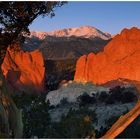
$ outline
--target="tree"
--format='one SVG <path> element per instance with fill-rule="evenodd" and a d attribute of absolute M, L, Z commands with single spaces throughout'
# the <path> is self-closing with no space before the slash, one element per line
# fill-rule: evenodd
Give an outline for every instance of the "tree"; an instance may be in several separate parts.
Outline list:
<path fill-rule="evenodd" d="M 48 16 L 52 17 L 56 14 L 54 12 L 57 7 L 61 7 L 65 2 L 56 1 L 50 2 L 51 1 L 43 2 L 17 2 L 12 1 L 8 2 L 0 2 L 0 67 L 3 62 L 4 56 L 5 58 L 6 51 L 8 47 L 13 48 L 14 50 L 18 48 L 19 45 L 16 45 L 23 42 L 25 38 L 25 35 L 29 34 L 29 26 L 37 17 L 41 15 L 44 16 Z M 5 83 L 4 78 L 2 74 L 1 67 L 0 69 L 0 119 L 0 126 L 3 126 L 2 133 L 5 133 L 9 138 L 10 136 L 10 131 L 13 130 L 12 132 L 12 136 L 15 137 L 20 137 L 21 133 L 16 131 L 20 130 L 19 125 L 19 118 L 21 115 L 14 103 L 9 95 L 9 94 L 5 87 Z M 1 130 L 0 133 L 1 135 Z"/>
<path fill-rule="evenodd" d="M 94 137 L 95 139 L 95 130 L 93 125 L 93 121 L 97 122 L 97 117 L 95 111 L 91 110 L 86 107 L 82 107 L 84 108 L 74 109 L 70 108 L 67 114 L 63 114 L 58 122 L 51 121 L 50 125 L 46 130 L 45 138 L 55 138 L 60 139 L 64 138 L 68 139 L 75 138 L 73 139 L 80 138 L 90 138 L 91 135 L 93 139 Z"/>
<path fill-rule="evenodd" d="M 5 52 L 8 46 L 20 39 L 21 41 L 21 38 L 24 39 L 23 36 L 27 34 L 29 34 L 29 26 L 37 17 L 41 15 L 44 16 L 48 16 L 52 17 L 55 15 L 54 11 L 56 7 L 61 7 L 65 2 L 54 1 L 52 2 L 48 1 L 50 2 L 0 2 L 0 40 L 1 44 L 0 48 L 1 52 L 0 56 L 5 56 Z M 2 58 L 1 57 L 0 64 L 3 62 Z"/>

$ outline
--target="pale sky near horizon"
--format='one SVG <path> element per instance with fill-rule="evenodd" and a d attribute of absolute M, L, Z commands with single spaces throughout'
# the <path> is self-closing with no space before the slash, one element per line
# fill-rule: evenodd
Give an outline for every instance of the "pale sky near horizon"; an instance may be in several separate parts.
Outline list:
<path fill-rule="evenodd" d="M 46 18 L 38 17 L 30 26 L 31 31 L 49 31 L 66 28 L 77 27 L 83 26 L 87 25 L 95 27 L 101 30 L 101 31 L 108 32 L 112 34 L 114 34 L 118 33 L 124 28 L 129 28 L 135 26 L 140 28 L 140 2 L 93 2 L 95 1 L 89 2 L 83 2 L 77 1 L 79 2 L 73 1 L 75 2 L 68 2 L 68 4 L 56 9 L 55 13 L 56 13 L 55 17 L 51 18 L 45 17 Z"/>

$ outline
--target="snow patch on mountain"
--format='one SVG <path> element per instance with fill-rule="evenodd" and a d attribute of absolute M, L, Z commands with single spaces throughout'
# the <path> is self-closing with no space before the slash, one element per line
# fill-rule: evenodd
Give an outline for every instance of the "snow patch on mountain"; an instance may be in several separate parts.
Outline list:
<path fill-rule="evenodd" d="M 46 39 L 44 38 L 48 35 L 47 32 L 43 32 L 33 31 L 30 33 L 30 37 L 35 37 L 41 40 Z"/>
<path fill-rule="evenodd" d="M 91 26 L 82 26 L 78 28 L 69 28 L 58 30 L 53 31 L 49 32 L 35 32 L 37 31 L 31 32 L 30 37 L 34 37 L 33 36 L 38 38 L 42 40 L 42 39 L 46 39 L 44 38 L 48 36 L 59 37 L 73 37 L 71 36 L 76 37 L 88 38 L 92 39 L 99 38 L 105 40 L 107 40 L 111 38 L 111 35 L 109 33 L 103 32 L 96 28 Z"/>

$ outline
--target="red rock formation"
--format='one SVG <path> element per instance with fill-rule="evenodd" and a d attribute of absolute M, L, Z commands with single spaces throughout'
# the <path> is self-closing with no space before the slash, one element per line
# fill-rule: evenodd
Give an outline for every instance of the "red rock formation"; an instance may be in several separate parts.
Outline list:
<path fill-rule="evenodd" d="M 91 81 L 97 84 L 102 84 L 115 79 L 122 78 L 132 80 L 140 81 L 140 29 L 134 27 L 130 29 L 125 29 L 118 35 L 117 35 L 105 46 L 104 51 L 97 54 L 91 53 L 87 56 L 83 55 L 85 56 L 80 57 L 78 61 L 77 61 L 75 77 L 74 78 L 75 81 L 79 81 L 83 82 L 87 81 Z"/>
<path fill-rule="evenodd" d="M 2 69 L 3 73 L 7 80 L 10 85 L 15 88 L 28 92 L 40 92 L 44 90 L 44 77 L 45 71 L 43 57 L 41 53 L 37 50 L 36 50 L 32 52 L 25 52 L 21 50 L 17 52 L 14 52 L 12 49 L 11 51 L 8 47 L 7 53 L 5 57 L 4 61 L 2 65 Z"/>

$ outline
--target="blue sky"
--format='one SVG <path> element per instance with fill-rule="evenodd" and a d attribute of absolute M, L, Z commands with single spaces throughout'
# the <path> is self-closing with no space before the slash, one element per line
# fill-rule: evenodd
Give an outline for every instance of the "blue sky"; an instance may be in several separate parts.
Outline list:
<path fill-rule="evenodd" d="M 62 7 L 61 8 L 57 8 L 55 12 L 56 13 L 55 17 L 51 18 L 45 17 L 46 18 L 39 17 L 30 25 L 30 29 L 36 31 L 51 31 L 53 30 L 66 28 L 83 26 L 84 25 L 88 25 L 93 26 L 103 31 L 113 34 L 119 33 L 123 28 L 129 28 L 133 26 L 139 27 L 140 29 L 140 2 L 94 2 L 96 1 L 90 2 L 80 2 L 73 1 L 75 2 L 70 2 Z"/>

